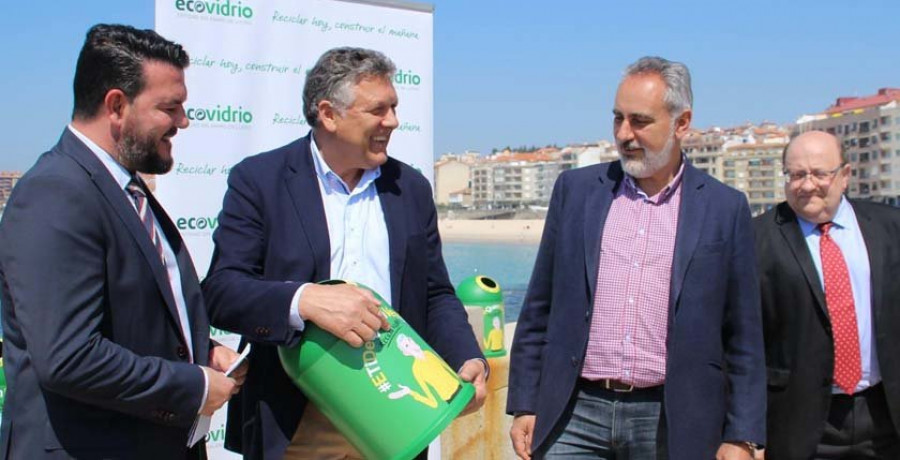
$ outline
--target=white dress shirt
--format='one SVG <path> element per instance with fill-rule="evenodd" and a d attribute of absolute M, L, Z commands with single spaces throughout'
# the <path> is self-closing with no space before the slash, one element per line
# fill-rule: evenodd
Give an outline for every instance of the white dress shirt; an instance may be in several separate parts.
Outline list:
<path fill-rule="evenodd" d="M 380 168 L 365 170 L 358 184 L 351 190 L 343 180 L 328 166 L 317 146 L 315 140 L 311 135 L 310 147 L 327 222 L 330 246 L 330 274 L 332 279 L 341 279 L 364 284 L 379 294 L 390 305 L 392 301 L 391 297 L 389 240 L 385 218 L 375 183 L 381 173 Z M 297 307 L 303 290 L 309 283 L 299 287 L 292 300 L 289 323 L 294 329 L 302 330 L 304 326 Z"/>

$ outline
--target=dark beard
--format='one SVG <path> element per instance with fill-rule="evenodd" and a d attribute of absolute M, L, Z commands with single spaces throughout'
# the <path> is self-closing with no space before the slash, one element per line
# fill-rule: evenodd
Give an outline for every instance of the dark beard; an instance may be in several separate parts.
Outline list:
<path fill-rule="evenodd" d="M 122 137 L 118 143 L 119 160 L 122 165 L 130 171 L 135 171 L 147 174 L 164 174 L 171 170 L 173 163 L 172 159 L 163 159 L 159 153 L 155 140 L 150 137 L 141 138 L 130 131 L 123 131 Z"/>

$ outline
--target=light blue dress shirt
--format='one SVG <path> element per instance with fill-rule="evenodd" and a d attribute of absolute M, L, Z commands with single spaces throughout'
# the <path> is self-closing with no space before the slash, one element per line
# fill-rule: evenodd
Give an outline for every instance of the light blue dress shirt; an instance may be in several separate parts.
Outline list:
<path fill-rule="evenodd" d="M 163 249 L 168 278 L 175 301 L 183 336 L 186 342 L 188 353 L 194 363 L 191 331 L 186 304 L 182 288 L 180 270 L 174 253 L 168 240 L 159 223 L 159 219 L 154 219 L 154 225 L 163 245 Z M 131 173 L 114 160 L 112 156 L 71 125 L 67 128 L 91 150 L 109 172 L 114 180 L 118 183 L 122 192 L 138 213 L 133 197 L 126 188 L 132 177 Z M 204 370 L 204 391 L 199 412 L 205 403 L 208 395 L 208 378 Z M 153 210 L 148 208 L 149 213 Z"/>
<path fill-rule="evenodd" d="M 881 379 L 873 333 L 870 266 L 866 246 L 851 203 L 843 196 L 839 207 L 832 221 L 834 225 L 829 232 L 832 238 L 841 250 L 848 268 L 856 313 L 861 357 L 862 377 L 855 390 L 857 392 L 879 383 Z M 798 216 L 799 224 L 819 276 L 820 283 L 824 292 L 824 285 L 820 249 L 821 233 L 816 224 L 809 222 Z M 844 393 L 833 385 L 832 393 Z"/>
<path fill-rule="evenodd" d="M 330 273 L 332 279 L 341 279 L 362 283 L 380 294 L 389 305 L 392 301 L 389 266 L 390 260 L 388 233 L 385 218 L 375 183 L 381 173 L 380 168 L 365 170 L 358 184 L 351 190 L 343 180 L 328 166 L 317 147 L 315 139 L 311 137 L 310 146 L 326 218 L 330 244 Z M 302 291 L 310 283 L 306 283 L 298 289 L 292 300 L 289 322 L 294 329 L 302 330 L 304 326 L 297 307 Z"/>

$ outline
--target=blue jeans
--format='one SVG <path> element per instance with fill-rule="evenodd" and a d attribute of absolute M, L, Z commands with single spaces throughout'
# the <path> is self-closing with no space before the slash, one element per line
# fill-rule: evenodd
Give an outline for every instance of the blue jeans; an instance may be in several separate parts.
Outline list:
<path fill-rule="evenodd" d="M 605 459 L 662 460 L 666 458 L 666 433 L 662 407 L 663 392 L 662 387 L 625 393 L 602 389 L 590 384 L 580 384 L 575 399 L 552 435 L 546 448 L 536 452 L 535 458 L 558 459 L 575 459 L 580 458 Z"/>

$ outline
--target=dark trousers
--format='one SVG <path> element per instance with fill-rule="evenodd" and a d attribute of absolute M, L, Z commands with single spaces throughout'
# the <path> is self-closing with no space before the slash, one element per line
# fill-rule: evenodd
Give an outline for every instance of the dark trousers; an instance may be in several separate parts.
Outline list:
<path fill-rule="evenodd" d="M 876 459 L 891 460 L 900 459 L 900 440 L 889 414 L 883 385 L 879 384 L 851 396 L 841 394 L 832 396 L 830 411 L 824 429 L 823 436 L 817 447 L 815 459 L 839 459 L 843 460 L 868 459 Z"/>

